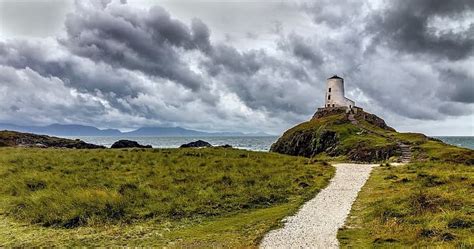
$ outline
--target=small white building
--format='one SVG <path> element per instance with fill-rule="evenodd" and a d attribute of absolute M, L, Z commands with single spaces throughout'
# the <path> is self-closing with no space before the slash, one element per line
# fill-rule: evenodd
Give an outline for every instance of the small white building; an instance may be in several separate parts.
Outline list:
<path fill-rule="evenodd" d="M 350 109 L 351 109 L 355 106 L 355 102 L 345 97 L 344 88 L 344 82 L 343 78 L 339 77 L 336 75 L 333 76 L 327 79 L 325 107 L 346 107 Z"/>

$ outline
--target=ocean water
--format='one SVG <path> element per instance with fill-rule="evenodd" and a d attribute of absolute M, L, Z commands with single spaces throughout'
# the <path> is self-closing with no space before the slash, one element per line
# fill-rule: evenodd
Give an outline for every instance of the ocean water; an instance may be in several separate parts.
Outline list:
<path fill-rule="evenodd" d="M 474 136 L 436 136 L 435 138 L 439 139 L 446 143 L 454 145 L 459 147 L 463 147 L 467 148 L 474 149 Z"/>
<path fill-rule="evenodd" d="M 203 140 L 208 142 L 215 146 L 227 144 L 237 148 L 259 151 L 268 151 L 272 143 L 274 143 L 278 138 L 277 136 L 255 137 L 179 137 L 114 137 L 83 136 L 79 137 L 68 137 L 71 138 L 78 138 L 87 142 L 90 143 L 102 145 L 109 147 L 115 142 L 121 139 L 125 139 L 132 140 L 144 145 L 151 145 L 155 148 L 176 148 L 183 144 L 198 140 Z M 449 136 L 438 136 L 437 138 L 445 142 L 456 146 L 474 149 L 474 137 L 470 136 L 459 137 Z"/>
<path fill-rule="evenodd" d="M 110 147 L 115 142 L 122 139 L 132 140 L 144 145 L 151 145 L 155 148 L 178 148 L 180 145 L 198 140 L 203 140 L 208 142 L 214 146 L 216 146 L 228 144 L 235 148 L 247 149 L 257 151 L 268 151 L 272 143 L 273 143 L 279 138 L 275 136 L 251 137 L 253 136 L 237 137 L 226 136 L 220 137 L 116 137 L 110 136 L 106 137 L 92 136 L 81 136 L 79 137 L 68 137 L 71 138 L 77 138 L 86 142 Z"/>

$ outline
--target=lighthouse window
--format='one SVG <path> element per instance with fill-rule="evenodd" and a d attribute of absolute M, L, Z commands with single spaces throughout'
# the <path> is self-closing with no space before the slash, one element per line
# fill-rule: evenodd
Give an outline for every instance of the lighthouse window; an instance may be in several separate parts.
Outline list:
<path fill-rule="evenodd" d="M 331 92 L 331 88 L 330 89 L 329 87 L 328 92 Z"/>
<path fill-rule="evenodd" d="M 331 95 L 328 95 L 328 100 L 330 100 Z"/>

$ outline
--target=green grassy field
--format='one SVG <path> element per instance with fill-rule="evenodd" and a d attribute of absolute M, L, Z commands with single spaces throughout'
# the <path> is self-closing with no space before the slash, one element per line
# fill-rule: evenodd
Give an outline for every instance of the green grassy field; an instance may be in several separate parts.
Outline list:
<path fill-rule="evenodd" d="M 304 158 L 286 156 L 273 153 L 253 152 L 234 149 L 213 148 L 205 149 L 146 149 L 116 150 L 108 149 L 92 150 L 0 148 L 0 159 L 0 246 L 52 246 L 147 245 L 177 247 L 254 247 L 266 232 L 277 226 L 282 218 L 296 211 L 299 206 L 326 185 L 334 173 L 334 169 L 326 164 L 312 162 Z"/>
<path fill-rule="evenodd" d="M 367 248 L 371 247 L 392 248 L 409 247 L 466 248 L 474 248 L 474 151 L 447 145 L 426 138 L 417 134 L 393 134 L 413 145 L 414 157 L 415 162 L 401 166 L 384 166 L 376 168 L 360 193 L 352 209 L 345 227 L 339 231 L 338 238 L 343 248 Z"/>

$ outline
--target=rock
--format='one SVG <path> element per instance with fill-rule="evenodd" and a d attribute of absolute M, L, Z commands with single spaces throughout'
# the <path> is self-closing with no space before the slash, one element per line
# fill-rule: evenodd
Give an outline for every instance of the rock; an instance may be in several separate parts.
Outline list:
<path fill-rule="evenodd" d="M 330 152 L 338 144 L 338 140 L 336 132 L 330 131 L 325 130 L 320 132 L 315 132 L 311 130 L 304 130 L 299 132 L 298 132 L 285 142 L 285 141 L 280 139 L 275 143 L 271 147 L 270 151 L 285 154 L 303 156 L 307 157 L 311 157 L 317 154 L 325 151 Z"/>
<path fill-rule="evenodd" d="M 400 154 L 400 150 L 396 142 L 391 140 L 380 128 L 384 129 L 387 133 L 395 131 L 385 123 L 385 121 L 375 115 L 365 112 L 360 108 L 355 109 L 350 112 L 347 108 L 319 108 L 311 120 L 300 124 L 286 131 L 271 147 L 270 151 L 285 154 L 297 156 L 312 157 L 324 153 L 329 156 L 344 156 L 351 161 L 368 162 L 383 161 Z M 366 128 L 361 128 L 358 124 L 362 121 Z"/>
<path fill-rule="evenodd" d="M 138 142 L 129 140 L 120 140 L 116 142 L 110 147 L 113 148 L 152 148 L 152 146 L 150 145 L 140 145 Z"/>
<path fill-rule="evenodd" d="M 228 144 L 226 144 L 222 145 L 218 146 L 218 147 L 223 148 L 232 148 L 232 146 Z"/>
<path fill-rule="evenodd" d="M 367 146 L 363 144 L 359 144 L 351 149 L 347 154 L 348 159 L 352 161 L 363 162 L 372 162 L 388 160 L 392 156 L 401 154 L 398 152 L 399 148 L 396 144 L 380 147 L 371 146 Z"/>
<path fill-rule="evenodd" d="M 186 144 L 181 145 L 180 148 L 190 148 L 195 147 L 193 148 L 206 147 L 211 147 L 213 146 L 209 143 L 205 141 L 201 140 L 196 140 L 198 141 L 188 143 Z"/>
<path fill-rule="evenodd" d="M 76 140 L 54 137 L 50 136 L 33 134 L 29 133 L 24 133 L 12 131 L 8 131 L 0 131 L 0 146 L 25 147 L 32 147 L 47 148 L 51 147 L 58 148 L 68 148 L 85 149 L 89 149 L 106 148 L 103 146 L 92 144 L 87 143 L 81 140 L 76 139 Z"/>

